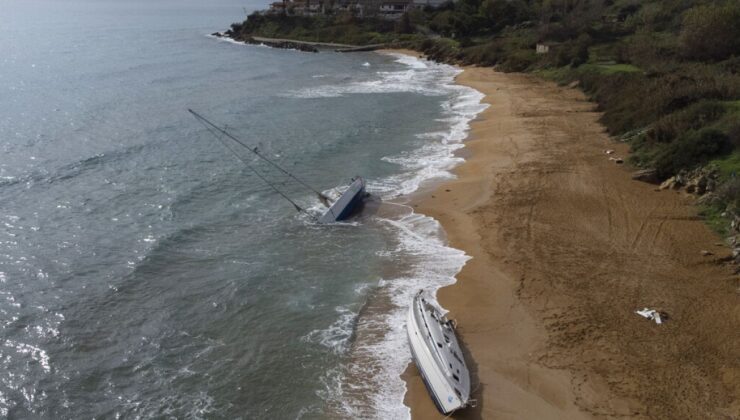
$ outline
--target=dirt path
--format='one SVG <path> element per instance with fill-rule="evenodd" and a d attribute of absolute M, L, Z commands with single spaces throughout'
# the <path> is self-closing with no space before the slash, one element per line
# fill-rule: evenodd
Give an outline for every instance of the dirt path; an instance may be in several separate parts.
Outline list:
<path fill-rule="evenodd" d="M 452 244 L 474 257 L 458 276 L 458 283 L 439 292 L 440 301 L 459 322 L 461 336 L 470 353 L 474 375 L 481 384 L 475 395 L 480 405 L 454 417 L 507 419 L 588 418 L 719 419 L 740 417 L 740 287 L 731 269 L 719 261 L 730 252 L 698 218 L 690 197 L 671 191 L 656 192 L 654 186 L 631 180 L 628 170 L 609 161 L 604 149 L 616 149 L 616 155 L 626 157 L 627 147 L 611 142 L 598 121 L 599 115 L 579 91 L 556 86 L 525 75 L 495 73 L 489 69 L 472 68 L 461 74 L 458 81 L 484 92 L 491 106 L 472 127 L 468 161 L 457 169 L 458 179 L 443 185 L 419 202 L 419 210 L 442 221 Z M 439 418 L 413 366 L 406 373 L 410 390 L 406 399 L 416 419 Z M 658 308 L 670 315 L 668 321 L 659 326 L 633 313 L 644 307 Z M 715 255 L 703 256 L 701 250 L 709 250 Z"/>

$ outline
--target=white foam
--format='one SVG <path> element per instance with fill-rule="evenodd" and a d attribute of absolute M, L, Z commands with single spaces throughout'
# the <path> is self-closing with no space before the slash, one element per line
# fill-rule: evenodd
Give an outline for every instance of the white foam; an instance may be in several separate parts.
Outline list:
<path fill-rule="evenodd" d="M 483 94 L 471 88 L 454 84 L 454 76 L 449 75 L 443 77 L 437 89 L 444 89 L 451 98 L 441 104 L 445 116 L 439 121 L 448 123 L 448 131 L 437 131 L 417 134 L 420 139 L 428 140 L 421 148 L 398 155 L 383 157 L 384 161 L 397 164 L 404 170 L 398 174 L 376 182 L 371 182 L 368 188 L 373 192 L 381 195 L 384 200 L 388 200 L 417 191 L 423 183 L 433 179 L 451 179 L 454 175 L 449 171 L 464 160 L 455 155 L 456 151 L 464 147 L 462 143 L 467 136 L 470 121 L 487 108 L 488 104 L 482 104 Z"/>
<path fill-rule="evenodd" d="M 229 37 L 223 36 L 218 36 L 211 34 L 206 34 L 207 37 L 216 39 L 217 40 L 221 41 L 238 45 L 249 45 L 245 43 L 240 41 L 237 41 Z"/>
<path fill-rule="evenodd" d="M 392 54 L 398 63 L 408 66 L 400 71 L 382 71 L 355 76 L 367 78 L 358 80 L 352 79 L 342 84 L 329 84 L 289 91 L 280 96 L 311 99 L 337 97 L 353 94 L 390 93 L 410 92 L 430 96 L 441 96 L 449 93 L 450 84 L 460 70 L 452 66 L 435 63 L 422 59 L 399 54 Z"/>
<path fill-rule="evenodd" d="M 405 54 L 397 53 L 386 53 L 389 55 L 396 57 L 396 62 L 399 63 L 404 64 L 412 68 L 419 69 L 425 69 L 429 67 L 427 63 L 432 63 L 430 61 L 416 57 Z"/>
<path fill-rule="evenodd" d="M 254 44 L 248 43 L 242 41 L 238 41 L 226 36 L 216 36 L 212 34 L 206 34 L 206 36 L 212 38 L 225 42 L 242 46 L 246 46 L 263 47 L 268 48 L 270 47 L 262 43 L 258 44 Z"/>
<path fill-rule="evenodd" d="M 337 354 L 343 354 L 347 349 L 353 330 L 354 325 L 358 314 L 352 311 L 348 308 L 344 306 L 334 308 L 339 315 L 338 319 L 327 328 L 314 330 L 300 339 L 305 342 L 312 342 L 320 344 Z"/>

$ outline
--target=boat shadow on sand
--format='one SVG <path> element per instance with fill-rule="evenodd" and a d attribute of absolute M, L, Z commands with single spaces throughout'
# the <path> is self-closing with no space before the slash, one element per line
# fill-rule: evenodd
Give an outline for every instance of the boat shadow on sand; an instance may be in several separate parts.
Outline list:
<path fill-rule="evenodd" d="M 471 399 L 475 400 L 475 404 L 457 412 L 453 413 L 451 417 L 457 419 L 481 419 L 484 402 L 483 396 L 484 394 L 483 390 L 486 385 L 480 381 L 479 371 L 479 367 L 472 355 L 465 339 L 465 327 L 457 326 L 457 337 L 461 344 L 461 350 L 469 370 L 471 384 L 473 388 L 471 392 Z"/>

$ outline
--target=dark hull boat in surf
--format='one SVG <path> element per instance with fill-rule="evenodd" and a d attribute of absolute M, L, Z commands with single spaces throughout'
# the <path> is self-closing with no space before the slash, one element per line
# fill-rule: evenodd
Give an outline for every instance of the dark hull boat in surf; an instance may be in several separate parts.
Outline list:
<path fill-rule="evenodd" d="M 265 156 L 255 147 L 250 147 L 239 139 L 189 108 L 188 111 L 212 134 L 259 178 L 283 198 L 292 204 L 297 211 L 306 213 L 320 223 L 331 223 L 347 219 L 361 208 L 364 198 L 368 195 L 365 191 L 365 182 L 360 176 L 353 178 L 349 188 L 335 201 L 330 206 L 328 197 L 281 167 Z M 306 211 L 277 187 L 276 183 L 270 181 L 265 176 L 252 166 L 233 148 L 234 143 L 248 151 L 264 161 L 318 196 L 321 201 L 329 208 L 321 217 L 317 218 Z M 224 137 L 230 139 L 235 143 L 226 142 Z"/>
<path fill-rule="evenodd" d="M 353 179 L 349 187 L 330 207 L 318 220 L 321 223 L 332 223 L 338 221 L 345 220 L 359 210 L 366 195 L 365 188 L 365 181 L 359 176 Z"/>

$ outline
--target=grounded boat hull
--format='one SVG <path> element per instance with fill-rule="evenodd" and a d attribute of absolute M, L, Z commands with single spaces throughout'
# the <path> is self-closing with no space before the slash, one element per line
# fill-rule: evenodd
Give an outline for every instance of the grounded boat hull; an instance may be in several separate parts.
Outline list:
<path fill-rule="evenodd" d="M 461 351 L 453 330 L 449 323 L 424 300 L 420 294 L 415 297 L 408 314 L 407 321 L 407 332 L 412 356 L 433 401 L 440 412 L 447 414 L 470 405 L 469 395 L 470 389 L 469 374 L 461 356 Z"/>
<path fill-rule="evenodd" d="M 352 215 L 362 204 L 365 194 L 365 181 L 360 177 L 356 177 L 345 192 L 341 195 L 339 199 L 335 201 L 325 214 L 319 218 L 319 223 L 332 223 L 338 221 L 344 220 Z"/>
<path fill-rule="evenodd" d="M 428 379 L 425 374 L 423 370 L 419 369 L 420 374 L 423 382 L 427 390 L 431 397 L 433 402 L 438 410 L 439 411 L 444 414 L 448 414 L 440 401 Z M 412 359 L 418 367 L 420 362 L 419 362 L 413 346 L 411 346 Z"/>

